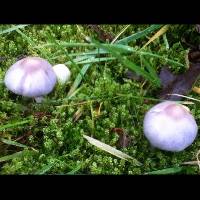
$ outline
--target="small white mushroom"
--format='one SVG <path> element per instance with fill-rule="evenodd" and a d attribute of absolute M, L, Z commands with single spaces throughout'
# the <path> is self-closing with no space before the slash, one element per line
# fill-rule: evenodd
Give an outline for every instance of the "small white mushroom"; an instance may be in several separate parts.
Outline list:
<path fill-rule="evenodd" d="M 53 68 L 54 71 L 57 77 L 58 81 L 60 84 L 64 84 L 70 79 L 71 73 L 69 69 L 66 65 L 62 64 L 56 64 L 58 65 L 54 65 Z"/>
<path fill-rule="evenodd" d="M 55 85 L 57 80 L 56 75 L 52 68 L 52 66 L 49 62 L 44 59 L 37 57 L 27 57 L 18 61 L 10 67 L 6 73 L 4 81 L 7 88 L 14 93 L 22 96 L 35 98 L 37 102 L 41 102 L 42 98 L 42 96 L 49 94 L 53 89 Z"/>
<path fill-rule="evenodd" d="M 198 127 L 194 118 L 190 113 L 188 108 L 182 105 L 172 101 L 166 101 L 156 105 L 149 110 L 146 114 L 144 120 L 144 134 L 149 141 L 152 146 L 167 151 L 178 152 L 183 150 L 192 144 L 196 137 L 198 131 Z"/>

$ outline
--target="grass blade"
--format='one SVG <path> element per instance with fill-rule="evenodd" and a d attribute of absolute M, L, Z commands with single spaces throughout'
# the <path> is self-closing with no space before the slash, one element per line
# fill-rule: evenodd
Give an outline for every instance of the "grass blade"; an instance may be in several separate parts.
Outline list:
<path fill-rule="evenodd" d="M 6 144 L 15 146 L 24 148 L 28 148 L 29 147 L 23 144 L 21 144 L 17 142 L 9 140 L 2 138 L 1 137 L 0 141 Z"/>
<path fill-rule="evenodd" d="M 91 42 L 92 43 L 81 42 L 83 43 L 79 42 L 78 43 L 76 42 L 67 42 L 63 41 L 55 40 L 55 42 L 48 42 L 44 44 L 38 45 L 36 46 L 35 44 L 34 48 L 38 49 L 46 47 L 53 47 L 57 46 L 58 43 L 59 45 L 60 46 L 68 48 L 77 47 L 79 48 L 82 47 L 93 47 L 96 45 Z M 145 30 L 143 35 L 143 30 L 141 35 L 141 32 L 138 32 L 132 35 L 136 35 L 136 37 L 134 36 L 135 37 L 130 36 L 128 38 L 130 37 L 130 40 L 128 39 L 128 42 L 124 42 L 121 40 L 127 41 L 126 40 L 126 38 L 122 38 L 124 39 L 117 41 L 116 40 L 114 44 L 113 43 L 109 44 L 104 44 L 106 45 L 125 45 L 123 46 L 127 45 L 127 43 L 134 40 L 138 39 L 143 36 L 145 36 L 153 31 L 151 30 L 153 30 L 154 32 L 154 29 L 153 29 L 150 28 L 151 31 L 146 32 Z M 162 26 L 158 25 L 154 25 L 159 28 Z M 149 29 L 148 27 L 147 29 Z"/>
<path fill-rule="evenodd" d="M 71 171 L 65 174 L 69 175 L 73 175 L 81 169 L 81 165 L 79 165 L 76 167 Z"/>
<path fill-rule="evenodd" d="M 95 63 L 109 61 L 117 59 L 114 57 L 106 57 L 98 58 L 92 57 L 92 58 L 82 61 L 75 63 L 79 65 L 80 64 L 84 64 Z"/>
<path fill-rule="evenodd" d="M 88 47 L 95 46 L 89 43 L 75 43 L 65 42 L 61 41 L 60 44 L 58 41 L 58 44 L 64 47 Z M 46 43 L 42 45 L 35 46 L 34 48 L 38 49 L 46 47 L 53 47 L 57 45 L 55 43 L 51 43 L 49 42 L 47 43 Z"/>
<path fill-rule="evenodd" d="M 31 122 L 31 120 L 24 120 L 24 121 L 13 123 L 11 125 L 11 123 L 4 125 L 0 126 L 0 131 L 10 128 L 13 128 L 21 125 L 26 124 Z"/>
<path fill-rule="evenodd" d="M 169 49 L 169 44 L 167 39 L 166 32 L 163 36 L 164 44 L 165 42 L 166 49 Z"/>
<path fill-rule="evenodd" d="M 164 60 L 170 64 L 177 65 L 178 66 L 182 66 L 183 68 L 184 64 L 178 62 L 165 57 L 160 55 L 151 53 L 151 52 L 140 51 L 136 51 L 134 52 L 142 55 L 145 55 L 157 58 Z"/>
<path fill-rule="evenodd" d="M 171 64 L 179 66 L 184 66 L 184 64 L 177 62 L 171 59 L 167 58 L 164 56 L 163 56 L 146 51 L 142 51 L 129 46 L 123 45 L 119 45 L 102 44 L 103 46 L 108 47 L 112 47 L 119 51 L 120 51 L 121 54 L 135 53 L 141 55 L 153 57 L 163 60 Z M 96 50 L 88 52 L 82 53 L 78 53 L 68 54 L 71 56 L 75 56 L 80 55 L 78 56 L 89 55 L 105 54 L 109 54 L 110 52 L 108 50 L 104 49 L 99 49 L 99 52 Z"/>
<path fill-rule="evenodd" d="M 13 154 L 5 156 L 0 158 L 0 162 L 2 162 L 14 159 L 15 158 L 22 156 L 23 152 L 24 151 L 21 151 L 17 152 Z"/>
<path fill-rule="evenodd" d="M 160 85 L 161 83 L 159 78 L 156 72 L 156 71 L 146 59 L 142 56 L 141 57 L 140 56 L 141 60 L 144 64 L 147 69 L 152 77 L 155 81 L 157 85 Z"/>
<path fill-rule="evenodd" d="M 81 53 L 83 52 L 79 53 L 72 53 L 68 55 L 71 56 L 80 56 L 83 57 L 81 56 L 92 55 L 98 55 L 102 54 L 106 54 L 110 53 L 105 50 L 101 49 L 97 49 L 92 51 Z"/>
<path fill-rule="evenodd" d="M 73 66 L 71 67 L 77 68 L 80 72 L 80 68 L 79 67 L 74 61 L 68 54 L 68 50 L 66 49 L 61 45 L 59 45 L 59 43 L 51 34 L 47 34 L 47 36 L 49 40 L 50 41 L 57 46 L 55 47 L 57 48 L 62 52 L 63 52 L 66 57 L 70 62 L 70 64 Z"/>
<path fill-rule="evenodd" d="M 7 33 L 10 33 L 17 30 L 18 29 L 23 28 L 29 25 L 17 25 L 15 26 L 14 26 L 5 30 L 1 30 L 0 33 L 0 35 Z"/>
<path fill-rule="evenodd" d="M 159 54 L 155 54 L 147 51 L 143 51 L 141 50 L 135 49 L 132 47 L 126 45 L 116 44 L 100 44 L 103 45 L 104 49 L 100 49 L 99 52 L 99 54 L 106 54 L 110 53 L 109 50 L 106 49 L 106 47 L 110 47 L 117 50 L 118 51 L 122 54 L 135 53 L 139 55 L 141 55 L 153 57 L 163 60 L 169 63 L 170 64 L 176 65 L 178 66 L 182 66 L 183 68 L 184 64 L 178 62 L 160 55 Z M 97 51 L 97 50 L 94 51 L 86 53 L 82 53 L 86 55 L 89 54 L 98 54 Z"/>
<path fill-rule="evenodd" d="M 78 56 L 74 59 L 72 60 L 75 62 L 77 62 L 85 60 L 91 58 L 96 54 L 91 52 L 87 52 L 89 53 L 73 53 L 68 55 L 68 56 L 73 57 L 74 56 Z M 61 54 L 50 58 L 50 60 L 54 60 L 62 57 L 66 57 L 65 56 L 64 54 Z"/>
<path fill-rule="evenodd" d="M 29 42 L 28 43 L 32 45 L 32 47 L 36 46 L 35 42 L 29 37 L 21 31 L 17 29 L 16 31 L 25 39 Z M 43 49 L 39 49 L 39 50 L 43 57 L 49 59 L 50 56 L 48 56 L 48 52 L 42 48 Z"/>
<path fill-rule="evenodd" d="M 183 169 L 183 167 L 176 167 L 172 168 L 168 168 L 160 170 L 152 171 L 153 172 L 144 173 L 147 175 L 160 175 L 173 174 L 181 172 Z"/>
<path fill-rule="evenodd" d="M 97 47 L 105 49 L 109 51 L 110 51 L 110 53 L 114 56 L 125 66 L 131 70 L 136 72 L 137 74 L 142 76 L 154 84 L 156 84 L 158 85 L 156 86 L 160 86 L 160 84 L 155 83 L 154 78 L 153 80 L 151 76 L 149 76 L 149 73 L 145 71 L 145 70 L 138 66 L 136 64 L 129 60 L 125 57 L 121 55 L 119 51 L 118 51 L 113 47 L 105 46 L 100 43 L 96 41 L 92 41 L 97 45 Z"/>
<path fill-rule="evenodd" d="M 100 142 L 100 141 L 86 135 L 83 135 L 84 138 L 91 144 L 101 149 L 102 150 L 107 152 L 119 158 L 126 160 L 130 159 L 135 160 L 138 165 L 142 165 L 139 162 L 132 157 L 112 147 L 104 143 Z"/>
<path fill-rule="evenodd" d="M 42 175 L 49 171 L 54 165 L 54 163 L 52 163 L 50 164 L 43 167 L 41 167 L 43 168 L 39 170 L 34 173 L 36 175 Z"/>
<path fill-rule="evenodd" d="M 111 43 L 111 44 L 115 43 L 120 36 L 130 27 L 130 25 L 126 25 L 120 32 L 121 33 L 118 33 L 116 37 L 115 37 Z"/>
<path fill-rule="evenodd" d="M 187 99 L 192 100 L 199 102 L 200 102 L 200 100 L 199 100 L 195 98 L 189 97 L 184 95 L 176 94 L 167 94 L 169 95 L 182 97 Z"/>
<path fill-rule="evenodd" d="M 151 26 L 144 30 L 136 33 L 132 35 L 117 41 L 116 44 L 126 44 L 130 42 L 143 37 L 149 34 L 150 33 L 151 33 L 156 30 L 160 28 L 162 25 L 151 25 Z"/>
<path fill-rule="evenodd" d="M 104 48 L 103 50 L 102 48 L 98 50 L 98 49 L 89 52 L 81 53 L 73 53 L 68 55 L 71 56 L 75 56 L 90 55 L 105 54 L 109 54 L 110 52 L 110 51 L 105 48 L 107 47 L 112 47 L 124 54 L 133 53 L 135 53 L 141 55 L 145 55 L 157 58 L 164 60 L 170 64 L 172 64 L 180 66 L 184 66 L 183 64 L 167 58 L 164 56 L 163 56 L 146 51 L 142 51 L 126 45 L 120 44 L 121 43 L 117 44 L 116 43 L 114 44 L 101 44 Z M 94 43 L 89 43 L 91 44 L 85 43 L 72 43 L 60 42 L 59 45 L 62 45 L 68 47 L 73 47 L 78 46 L 76 47 L 85 46 L 92 47 L 96 47 L 96 44 Z M 39 48 L 47 46 L 52 46 L 56 45 L 52 43 L 50 44 L 46 44 L 39 47 Z M 49 59 L 51 59 L 50 57 Z M 65 44 L 67 45 L 64 45 Z"/>
<path fill-rule="evenodd" d="M 156 39 L 165 33 L 166 33 L 167 29 L 168 31 L 169 25 L 166 25 L 162 27 L 159 31 L 155 33 L 156 34 L 152 36 L 149 40 L 142 48 L 144 48 Z"/>
<path fill-rule="evenodd" d="M 88 69 L 89 69 L 91 65 L 89 64 L 85 64 L 87 65 L 84 65 L 82 69 L 81 70 L 81 71 L 76 78 L 71 88 L 70 89 L 70 90 L 67 95 L 67 97 L 70 97 L 75 91 L 81 82 L 83 78 L 83 77 L 86 73 Z"/>
<path fill-rule="evenodd" d="M 189 161 L 187 162 L 183 162 L 182 165 L 199 165 L 199 161 Z"/>
<path fill-rule="evenodd" d="M 21 31 L 19 30 L 15 30 L 25 39 L 33 46 L 35 45 L 34 41 L 29 37 Z"/>

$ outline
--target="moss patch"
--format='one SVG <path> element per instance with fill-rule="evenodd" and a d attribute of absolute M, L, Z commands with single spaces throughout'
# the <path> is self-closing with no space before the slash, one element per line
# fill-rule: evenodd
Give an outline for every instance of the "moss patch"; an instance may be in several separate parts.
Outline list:
<path fill-rule="evenodd" d="M 37 104 L 31 99 L 27 99 L 9 92 L 5 87 L 3 83 L 0 84 L 0 125 L 11 124 L 29 119 L 30 123 L 0 131 L 1 137 L 17 141 L 31 147 L 26 149 L 3 144 L 0 144 L 0 154 L 3 156 L 9 155 L 18 151 L 24 151 L 20 156 L 6 162 L 0 162 L 0 174 L 7 174 L 119 174 L 143 174 L 147 172 L 168 168 L 180 166 L 184 162 L 196 159 L 195 155 L 199 149 L 200 143 L 199 136 L 191 146 L 184 151 L 179 153 L 170 153 L 151 148 L 148 142 L 143 135 L 143 118 L 146 111 L 158 102 L 156 95 L 160 89 L 154 87 L 151 83 L 145 81 L 139 82 L 126 79 L 124 73 L 127 69 L 120 63 L 116 60 L 104 62 L 93 63 L 84 77 L 79 90 L 72 98 L 67 100 L 66 97 L 74 81 L 83 65 L 78 65 L 79 68 L 69 64 L 72 75 L 71 79 L 66 85 L 62 86 L 58 85 L 52 93 L 46 97 L 45 103 L 41 104 Z M 21 33 L 14 31 L 10 33 L 0 35 L 0 79 L 3 80 L 6 71 L 21 55 L 33 55 L 43 57 L 49 60 L 52 65 L 69 61 L 67 54 L 86 52 L 92 48 L 88 47 L 71 47 L 65 48 L 66 52 L 57 46 L 52 46 L 40 48 L 35 48 L 45 44 L 52 43 L 54 40 L 75 43 L 81 43 L 85 42 L 84 35 L 98 39 L 96 34 L 86 27 L 71 25 L 31 25 L 19 30 Z M 156 40 L 148 46 L 145 50 L 152 53 L 157 54 L 183 64 L 183 66 L 179 66 L 171 64 L 170 66 L 173 71 L 178 73 L 184 71 L 186 67 L 186 62 L 185 58 L 188 49 L 180 42 L 183 31 L 187 30 L 186 33 L 193 34 L 194 30 L 193 26 L 182 26 L 178 25 L 171 26 L 166 35 L 171 48 L 167 49 L 162 37 Z M 115 147 L 118 136 L 109 130 L 116 127 L 123 128 L 131 137 L 133 141 L 131 146 L 120 150 L 135 158 L 142 163 L 142 167 L 135 166 L 133 162 L 128 162 L 117 158 L 90 145 L 81 135 L 86 134 L 114 147 Z M 121 35 L 121 39 L 146 28 L 150 25 L 132 25 Z M 168 64 L 165 59 L 160 59 L 149 56 L 145 57 L 152 66 L 158 71 L 162 65 Z M 102 25 L 103 29 L 115 35 L 119 33 L 124 26 L 122 25 Z M 135 48 L 141 48 L 150 38 L 144 37 L 128 44 Z M 199 103 L 189 106 L 198 123 L 200 120 L 200 114 Z M 198 167 L 185 166 L 182 173 L 191 174 L 198 174 Z M 132 53 L 128 58 L 137 64 L 141 65 L 140 55 Z M 82 113 L 78 119 L 74 122 L 74 116 L 78 109 Z M 6 25 L 0 25 L 0 31 L 10 27 Z M 199 96 L 191 92 L 189 96 L 198 98 Z"/>

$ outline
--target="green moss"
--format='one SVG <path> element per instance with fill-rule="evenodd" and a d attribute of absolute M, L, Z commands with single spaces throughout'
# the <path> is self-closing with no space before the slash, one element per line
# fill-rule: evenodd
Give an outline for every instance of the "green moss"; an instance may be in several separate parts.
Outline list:
<path fill-rule="evenodd" d="M 0 150 L 2 155 L 7 155 L 20 150 L 24 151 L 22 156 L 0 164 L 0 174 L 35 174 L 39 173 L 56 174 L 141 174 L 148 172 L 166 168 L 180 166 L 184 161 L 196 160 L 195 156 L 200 146 L 199 138 L 196 139 L 193 145 L 184 151 L 179 153 L 174 153 L 164 152 L 156 149 L 152 149 L 143 134 L 142 125 L 145 112 L 157 102 L 155 101 L 149 101 L 148 105 L 145 100 L 149 98 L 155 98 L 159 89 L 148 83 L 127 80 L 124 76 L 126 68 L 116 60 L 111 62 L 93 64 L 84 77 L 82 82 L 80 91 L 70 100 L 65 100 L 62 104 L 62 100 L 66 98 L 68 92 L 79 71 L 70 65 L 72 76 L 70 82 L 63 86 L 59 85 L 55 89 L 51 94 L 46 97 L 48 103 L 37 104 L 31 99 L 27 99 L 13 94 L 6 89 L 4 84 L 0 84 L 0 125 L 22 120 L 28 118 L 33 119 L 31 124 L 5 130 L 0 135 L 14 140 L 20 137 L 25 136 L 19 142 L 23 143 L 37 150 L 35 151 L 30 149 L 26 150 L 5 145 Z M 4 34 L 0 36 L 0 55 L 6 59 L 0 62 L 0 78 L 2 81 L 6 71 L 12 63 L 16 61 L 21 54 L 42 56 L 44 52 L 51 58 L 58 56 L 57 58 L 50 60 L 52 64 L 65 62 L 68 61 L 66 55 L 57 47 L 50 47 L 40 50 L 34 47 L 51 42 L 52 37 L 57 40 L 69 42 L 84 42 L 84 38 L 81 33 L 88 36 L 98 38 L 89 28 L 79 26 L 80 30 L 74 25 L 31 25 L 21 30 L 35 44 L 32 45 L 21 35 L 15 31 L 8 34 Z M 118 139 L 117 135 L 109 130 L 116 127 L 123 128 L 130 136 L 133 140 L 132 145 L 126 148 L 120 150 L 137 159 L 143 165 L 138 167 L 132 162 L 128 162 L 111 155 L 89 144 L 82 136 L 84 134 L 90 135 L 99 140 L 114 147 Z M 172 59 L 185 65 L 185 57 L 187 50 L 181 45 L 179 35 L 188 27 L 176 25 L 171 27 L 169 32 L 167 32 L 167 37 L 170 44 L 170 49 L 166 50 L 162 37 L 148 46 L 145 50 Z M 149 63 L 158 71 L 161 66 L 166 64 L 165 60 L 145 56 Z M 144 29 L 148 25 L 132 25 L 120 38 L 130 35 Z M 122 25 L 103 25 L 104 30 L 108 31 L 115 35 L 119 33 L 124 26 Z M 149 39 L 145 37 L 129 44 L 131 46 L 141 48 Z M 190 107 L 198 122 L 200 121 L 200 112 L 198 103 Z M 199 169 L 195 166 L 193 167 L 185 166 L 184 174 L 197 174 Z M 89 48 L 82 47 L 70 48 L 67 49 L 69 53 L 78 52 L 86 52 Z M 128 57 L 137 64 L 140 65 L 140 55 L 132 54 Z M 170 65 L 172 70 L 177 73 L 185 70 L 185 68 L 174 65 Z M 78 109 L 81 109 L 81 116 L 74 122 L 74 116 Z M 1 25 L 0 29 L 4 29 L 10 26 Z M 191 92 L 190 97 L 199 97 Z M 97 112 L 101 104 L 100 113 Z"/>

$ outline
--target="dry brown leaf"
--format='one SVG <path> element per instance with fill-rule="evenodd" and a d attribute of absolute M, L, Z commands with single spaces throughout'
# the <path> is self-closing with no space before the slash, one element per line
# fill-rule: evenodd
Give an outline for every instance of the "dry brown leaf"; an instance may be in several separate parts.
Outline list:
<path fill-rule="evenodd" d="M 182 74 L 176 75 L 172 73 L 171 72 L 168 67 L 163 67 L 161 71 L 159 76 L 161 80 L 162 88 L 162 90 L 159 96 L 160 96 L 161 99 L 170 100 L 179 100 L 182 98 L 181 95 L 185 95 L 192 89 L 193 85 L 198 78 L 200 74 L 200 63 L 190 63 L 190 67 L 189 68 L 186 72 Z M 179 94 L 177 95 L 168 95 L 170 94 Z"/>
<path fill-rule="evenodd" d="M 119 137 L 118 141 L 117 142 L 117 147 L 124 148 L 128 147 L 131 143 L 132 142 L 132 138 L 128 135 L 124 129 L 120 128 L 112 128 L 111 131 L 117 133 Z"/>

